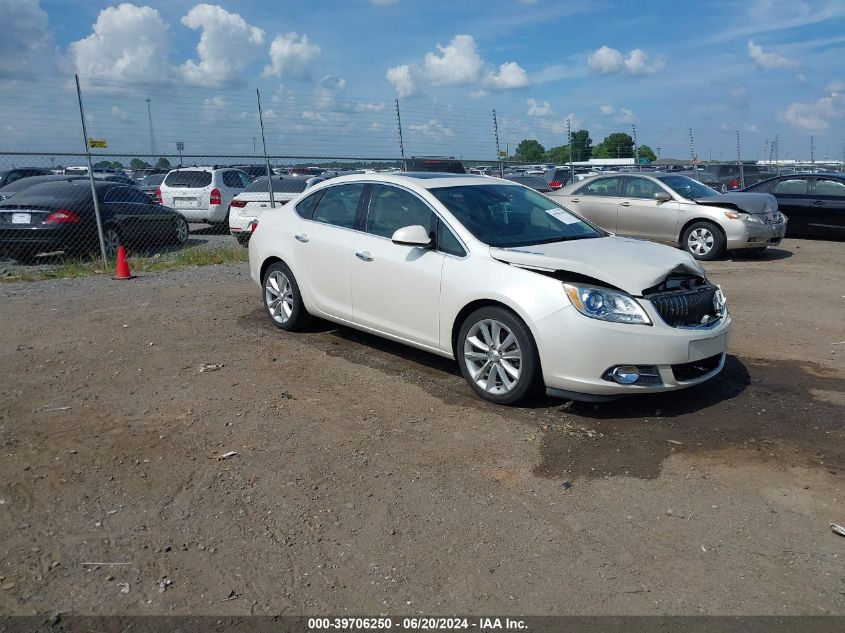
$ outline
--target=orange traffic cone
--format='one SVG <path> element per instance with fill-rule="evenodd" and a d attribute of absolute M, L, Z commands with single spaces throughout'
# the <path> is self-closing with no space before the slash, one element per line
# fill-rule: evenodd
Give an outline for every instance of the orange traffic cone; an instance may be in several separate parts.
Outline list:
<path fill-rule="evenodd" d="M 116 272 L 113 278 L 117 280 L 126 280 L 135 278 L 135 276 L 131 274 L 130 268 L 127 261 L 124 247 L 121 245 L 118 247 L 117 258 Z"/>

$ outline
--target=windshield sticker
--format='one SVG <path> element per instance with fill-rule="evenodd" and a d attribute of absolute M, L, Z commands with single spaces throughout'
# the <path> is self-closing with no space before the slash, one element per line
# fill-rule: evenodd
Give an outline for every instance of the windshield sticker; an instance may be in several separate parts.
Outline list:
<path fill-rule="evenodd" d="M 572 215 L 572 214 L 563 209 L 557 208 L 547 209 L 546 208 L 545 212 L 554 217 L 562 222 L 567 225 L 575 224 L 581 221 Z"/>

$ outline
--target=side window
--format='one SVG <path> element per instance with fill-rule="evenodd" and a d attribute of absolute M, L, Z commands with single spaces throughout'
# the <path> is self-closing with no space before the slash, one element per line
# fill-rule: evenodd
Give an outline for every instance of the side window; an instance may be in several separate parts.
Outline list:
<path fill-rule="evenodd" d="M 113 187 L 106 192 L 103 199 L 104 202 L 109 203 L 140 204 L 149 204 L 149 198 L 142 192 L 133 188 L 127 187 Z"/>
<path fill-rule="evenodd" d="M 397 229 L 413 225 L 420 225 L 426 228 L 430 233 L 434 232 L 436 217 L 429 207 L 420 199 L 411 193 L 399 188 L 385 185 L 374 185 L 368 212 L 365 230 L 369 233 L 383 237 L 390 238 Z"/>
<path fill-rule="evenodd" d="M 830 179 L 822 179 L 820 178 L 816 180 L 815 187 L 815 192 L 817 196 L 822 196 L 845 197 L 845 185 L 842 181 Z"/>
<path fill-rule="evenodd" d="M 355 228 L 355 219 L 360 198 L 364 188 L 364 184 L 347 184 L 327 188 L 314 210 L 312 220 L 349 229 Z"/>
<path fill-rule="evenodd" d="M 600 178 L 592 180 L 588 184 L 581 188 L 576 193 L 580 195 L 611 197 L 619 196 L 621 177 L 612 177 L 610 178 Z"/>
<path fill-rule="evenodd" d="M 807 193 L 807 180 L 802 178 L 791 178 L 778 181 L 774 186 L 772 190 L 772 194 L 793 195 L 801 195 Z"/>
<path fill-rule="evenodd" d="M 23 178 L 23 174 L 19 171 L 10 171 L 5 184 L 9 184 Z"/>
<path fill-rule="evenodd" d="M 240 188 L 243 186 L 238 172 L 234 171 L 223 171 L 222 176 L 223 184 L 227 187 L 236 188 Z"/>
<path fill-rule="evenodd" d="M 464 248 L 456 237 L 443 221 L 438 221 L 437 228 L 437 246 L 440 251 L 444 253 L 461 257 L 466 255 Z"/>
<path fill-rule="evenodd" d="M 637 177 L 628 177 L 626 181 L 624 197 L 628 197 L 642 199 L 653 199 L 655 193 L 665 193 L 664 189 L 649 179 Z"/>
<path fill-rule="evenodd" d="M 305 219 L 311 219 L 314 211 L 325 190 L 320 190 L 304 199 L 296 205 L 296 211 L 299 216 Z"/>

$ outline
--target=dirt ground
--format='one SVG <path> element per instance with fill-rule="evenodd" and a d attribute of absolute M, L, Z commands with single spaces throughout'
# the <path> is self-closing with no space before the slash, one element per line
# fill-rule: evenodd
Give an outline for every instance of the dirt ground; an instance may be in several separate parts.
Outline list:
<path fill-rule="evenodd" d="M 323 322 L 302 334 L 283 334 L 269 325 L 245 265 L 186 269 L 123 282 L 94 278 L 0 286 L 0 612 L 7 614 L 317 614 L 442 614 L 461 613 L 576 614 L 845 614 L 845 539 L 831 532 L 830 522 L 845 522 L 845 243 L 790 240 L 766 258 L 739 257 L 706 266 L 727 294 L 735 322 L 729 360 L 722 376 L 690 391 L 596 406 L 543 398 L 517 409 L 495 407 L 475 398 L 451 362 Z M 208 363 L 223 365 L 215 371 L 198 370 Z"/>

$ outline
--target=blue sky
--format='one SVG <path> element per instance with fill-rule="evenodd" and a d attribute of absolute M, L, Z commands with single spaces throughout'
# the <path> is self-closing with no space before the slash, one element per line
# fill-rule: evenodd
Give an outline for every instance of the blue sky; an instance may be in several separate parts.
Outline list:
<path fill-rule="evenodd" d="M 610 132 L 637 129 L 638 141 L 660 149 L 663 156 L 689 157 L 689 128 L 693 128 L 697 153 L 701 158 L 734 158 L 738 130 L 745 158 L 760 158 L 778 134 L 780 158 L 809 157 L 810 135 L 814 136 L 816 158 L 841 157 L 845 143 L 845 3 L 841 0 L 777 0 L 666 2 L 452 0 L 448 2 L 401 0 L 292 1 L 234 0 L 205 4 L 184 0 L 114 4 L 85 0 L 0 0 L 0 82 L 14 82 L 16 98 L 0 97 L 5 136 L 2 149 L 22 149 L 21 142 L 56 151 L 74 145 L 71 78 L 76 71 L 83 81 L 93 134 L 110 137 L 110 146 L 128 151 L 150 147 L 145 96 L 153 101 L 156 150 L 163 151 L 181 138 L 198 152 L 249 153 L 258 128 L 254 113 L 254 88 L 260 88 L 269 114 L 267 139 L 272 152 L 395 156 L 398 147 L 393 99 L 399 96 L 408 153 L 446 153 L 486 159 L 495 155 L 491 109 L 497 110 L 502 147 L 532 136 L 548 147 L 566 143 L 566 122 L 590 131 L 595 144 Z"/>

